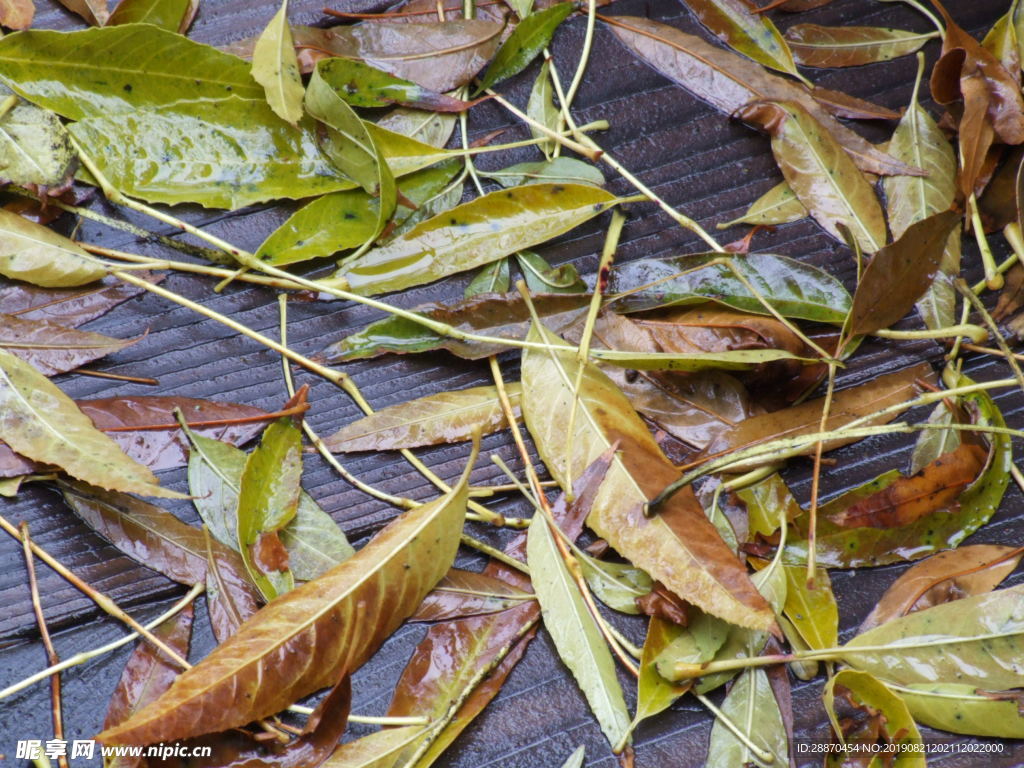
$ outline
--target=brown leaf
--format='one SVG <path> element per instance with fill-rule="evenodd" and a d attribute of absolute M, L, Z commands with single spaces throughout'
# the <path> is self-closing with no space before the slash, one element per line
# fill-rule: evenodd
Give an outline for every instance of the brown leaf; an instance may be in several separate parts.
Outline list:
<path fill-rule="evenodd" d="M 231 728 L 271 715 L 304 696 L 333 683 L 342 670 L 356 670 L 417 607 L 450 567 L 458 546 L 467 500 L 467 472 L 452 493 L 403 514 L 379 533 L 358 553 L 313 581 L 307 582 L 268 604 L 199 664 L 184 673 L 165 695 L 126 722 L 101 734 L 96 738 L 108 744 L 144 744 L 181 739 Z"/>
<path fill-rule="evenodd" d="M 0 310 L 23 320 L 47 320 L 69 328 L 74 328 L 99 317 L 125 301 L 142 293 L 142 289 L 107 276 L 93 286 L 80 288 L 45 288 L 23 283 L 0 279 Z M 145 272 L 139 272 L 135 275 L 155 285 L 163 280 L 163 276 Z"/>
<path fill-rule="evenodd" d="M 938 553 L 916 564 L 907 570 L 891 585 L 859 628 L 860 633 L 898 617 L 939 604 L 990 591 L 1005 579 L 1018 565 L 1024 552 L 1021 548 L 997 545 L 971 545 Z"/>
<path fill-rule="evenodd" d="M 114 353 L 139 341 L 142 337 L 125 340 L 113 338 L 101 334 L 67 328 L 46 320 L 29 320 L 6 314 L 0 313 L 0 347 L 25 360 L 46 376 L 52 376 L 74 370 L 80 366 Z"/>
<path fill-rule="evenodd" d="M 687 603 L 676 596 L 659 582 L 655 582 L 654 587 L 648 594 L 635 599 L 637 608 L 646 615 L 653 616 L 684 627 L 688 625 L 687 608 Z"/>
<path fill-rule="evenodd" d="M 997 304 L 992 314 L 993 318 L 997 320 L 1003 320 L 1008 318 L 1024 307 L 1024 267 L 1018 263 L 1013 265 L 1005 274 L 1005 284 L 998 298 Z"/>
<path fill-rule="evenodd" d="M 89 24 L 95 26 L 103 26 L 106 22 L 110 14 L 108 6 L 108 0 L 59 0 L 59 2 L 67 8 L 80 16 Z"/>
<path fill-rule="evenodd" d="M 854 503 L 829 518 L 833 523 L 842 528 L 870 527 L 877 528 L 889 528 L 907 525 L 954 503 L 960 492 L 976 479 L 986 464 L 987 451 L 975 444 L 963 443 L 956 450 L 944 454 L 912 476 L 899 479 L 880 491 Z"/>
<path fill-rule="evenodd" d="M 161 695 L 173 682 L 180 672 L 180 665 L 165 658 L 164 654 L 144 639 L 139 643 L 126 665 L 109 702 L 103 728 L 112 727 L 128 718 Z M 178 613 L 155 628 L 152 632 L 181 656 L 187 658 L 192 633 L 193 607 L 190 603 Z M 142 757 L 116 756 L 107 763 L 107 768 L 133 768 L 141 763 Z"/>
<path fill-rule="evenodd" d="M 881 376 L 866 383 L 836 392 L 825 429 L 829 431 L 840 429 L 849 422 L 877 411 L 906 401 L 917 395 L 915 381 L 920 379 L 934 384 L 936 375 L 928 363 L 920 363 L 913 367 Z M 819 431 L 824 400 L 820 398 L 746 420 L 714 442 L 705 450 L 705 454 L 712 456 L 776 439 L 790 438 Z M 831 450 L 856 440 L 837 439 L 825 442 L 825 450 Z M 883 418 L 870 421 L 868 425 L 884 423 L 897 417 L 898 413 L 890 413 Z"/>
<path fill-rule="evenodd" d="M 986 232 L 1001 230 L 1009 224 L 1018 222 L 1018 202 L 1017 181 L 1024 157 L 1024 147 L 1019 146 L 1011 149 L 1002 160 L 1001 164 L 985 187 L 984 193 L 978 200 L 978 208 L 983 220 Z"/>
<path fill-rule="evenodd" d="M 31 25 L 35 12 L 34 0 L 0 0 L 0 25 L 6 28 L 16 30 L 28 29 Z"/>
<path fill-rule="evenodd" d="M 453 568 L 424 600 L 415 614 L 411 617 L 410 621 L 437 621 L 463 618 L 498 612 L 515 606 L 532 599 L 529 594 L 492 575 Z"/>
<path fill-rule="evenodd" d="M 760 7 L 760 11 L 764 11 L 776 9 L 792 13 L 797 13 L 821 7 L 830 4 L 833 0 L 772 0 L 774 1 Z"/>
<path fill-rule="evenodd" d="M 839 91 L 816 86 L 812 89 L 811 94 L 818 103 L 834 116 L 849 119 L 878 120 L 896 120 L 900 119 L 900 113 Z"/>
<path fill-rule="evenodd" d="M 943 211 L 911 224 L 897 241 L 879 250 L 865 269 L 855 294 L 851 311 L 850 333 L 855 335 L 866 334 L 893 325 L 909 312 L 935 279 L 950 234 L 961 219 L 955 211 Z"/>
<path fill-rule="evenodd" d="M 242 563 L 235 552 L 217 543 L 204 527 L 204 541 L 206 548 L 207 569 L 206 578 L 206 597 L 211 626 L 218 643 L 223 643 L 237 631 L 260 607 L 260 595 L 250 581 Z"/>
<path fill-rule="evenodd" d="M 922 174 L 920 170 L 912 168 L 892 158 L 840 123 L 821 107 L 804 86 L 767 72 L 759 65 L 740 56 L 710 45 L 699 38 L 682 32 L 670 26 L 638 17 L 618 16 L 613 19 L 603 18 L 613 27 L 612 31 L 620 41 L 652 67 L 706 102 L 730 116 L 752 101 L 791 101 L 800 105 L 818 121 L 848 153 L 861 170 L 879 174 Z"/>
<path fill-rule="evenodd" d="M 804 66 L 821 67 L 849 67 L 884 61 L 913 53 L 923 46 L 928 40 L 936 36 L 936 32 L 920 33 L 881 27 L 858 26 L 848 25 L 829 27 L 813 24 L 797 24 L 787 29 L 785 35 L 797 62 Z"/>

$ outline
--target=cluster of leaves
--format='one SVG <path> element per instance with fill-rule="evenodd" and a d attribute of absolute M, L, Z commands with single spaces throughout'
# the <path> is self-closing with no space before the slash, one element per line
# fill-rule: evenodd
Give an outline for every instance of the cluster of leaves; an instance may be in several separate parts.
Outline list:
<path fill-rule="evenodd" d="M 749 251 L 750 237 L 724 250 L 692 220 L 671 212 L 714 250 L 611 265 L 627 199 L 608 192 L 594 161 L 603 160 L 653 202 L 665 205 L 597 146 L 569 109 L 587 57 L 570 83 L 545 59 L 523 113 L 543 158 L 485 174 L 471 158 L 496 146 L 451 146 L 454 127 L 486 98 L 507 104 L 493 87 L 525 70 L 578 8 L 572 3 L 513 0 L 448 11 L 420 0 L 353 25 L 319 28 L 289 25 L 286 1 L 259 36 L 218 50 L 187 38 L 196 0 L 123 0 L 113 12 L 96 0 L 61 0 L 93 26 L 73 33 L 28 29 L 0 39 L 0 172 L 20 198 L 0 214 L 0 493 L 15 495 L 24 481 L 50 481 L 80 518 L 130 557 L 180 583 L 204 588 L 217 649 L 187 670 L 144 641 L 127 664 L 98 739 L 109 745 L 186 741 L 213 749 L 206 764 L 421 768 L 431 765 L 497 693 L 542 623 L 614 751 L 630 763 L 632 730 L 688 693 L 699 698 L 728 684 L 710 735 L 708 765 L 785 765 L 792 735 L 788 672 L 809 680 L 827 662 L 823 704 L 838 741 L 902 749 L 901 764 L 923 764 L 919 724 L 963 734 L 1024 739 L 1021 694 L 1022 587 L 995 589 L 1019 564 L 1024 548 L 961 544 L 998 510 L 1012 473 L 1011 434 L 988 390 L 964 377 L 956 351 L 940 380 L 925 363 L 835 392 L 835 374 L 868 334 L 886 336 L 915 306 L 930 338 L 988 336 L 967 322 L 977 294 L 960 280 L 962 221 L 976 237 L 988 288 L 1007 283 L 996 314 L 1020 329 L 1024 268 L 994 263 L 985 235 L 999 230 L 1021 256 L 1024 15 L 1016 0 L 980 44 L 936 3 L 935 32 L 795 23 L 782 34 L 765 10 L 802 11 L 829 0 L 786 0 L 758 10 L 746 0 L 685 0 L 688 10 L 726 48 L 652 20 L 585 10 L 634 55 L 706 103 L 766 133 L 783 180 L 724 227 L 783 225 L 809 216 L 854 253 L 859 278 L 853 295 L 830 273 L 784 256 Z M 142 291 L 152 291 L 238 329 L 338 383 L 333 365 L 390 354 L 437 352 L 491 362 L 494 385 L 439 393 L 370 413 L 315 444 L 325 452 L 404 451 L 512 429 L 531 487 L 516 482 L 534 515 L 480 573 L 452 568 L 467 518 L 511 523 L 471 499 L 468 473 L 428 504 L 393 498 L 408 509 L 356 552 L 334 521 L 302 488 L 305 387 L 276 411 L 168 396 L 73 401 L 49 380 L 134 344 L 78 328 Z M 328 345 L 316 362 L 162 288 L 156 271 L 177 268 L 325 293 L 385 310 L 389 316 Z M 126 273 L 112 252 L 75 242 L 48 227 L 53 208 L 95 216 L 72 205 L 92 185 L 110 200 L 205 238 L 232 269 L 135 258 L 154 273 Z M 929 85 L 946 112 L 937 123 L 917 98 L 925 61 L 902 115 L 811 83 L 797 67 L 853 67 L 912 54 L 937 37 L 943 46 Z M 350 677 L 405 620 L 432 622 L 397 683 L 387 716 L 407 722 L 339 745 L 349 719 Z M 816 492 L 823 453 L 884 431 L 920 432 L 908 475 L 895 469 L 819 506 Z M 281 199 L 305 201 L 250 255 L 145 203 L 229 209 Z M 893 584 L 854 637 L 842 645 L 828 570 L 918 561 Z M 612 210 L 599 272 L 591 282 L 529 250 Z M 402 309 L 368 297 L 412 288 L 476 269 L 461 301 Z M 153 472 L 185 466 L 201 529 L 138 497 L 178 498 Z M 814 457 L 813 498 L 802 508 L 777 471 L 792 457 Z M 155 629 L 157 640 L 187 656 L 193 615 L 188 607 Z M 872 145 L 839 119 L 899 120 L 886 146 Z M 550 505 L 519 434 L 523 424 L 561 495 Z M 648 617 L 646 640 L 636 649 L 614 626 L 617 614 Z M 326 687 L 332 689 L 298 730 L 282 712 Z M 281 268 L 342 255 L 334 272 L 316 280 Z M 29 27 L 32 2 L 8 0 L 0 24 Z M 504 382 L 496 356 L 521 349 L 520 381 Z M 925 425 L 894 421 L 912 405 L 937 404 Z M 638 678 L 633 716 L 619 678 L 619 664 Z M 994 324 L 995 334 L 1022 387 L 1024 378 Z M 263 434 L 249 454 L 238 446 Z"/>

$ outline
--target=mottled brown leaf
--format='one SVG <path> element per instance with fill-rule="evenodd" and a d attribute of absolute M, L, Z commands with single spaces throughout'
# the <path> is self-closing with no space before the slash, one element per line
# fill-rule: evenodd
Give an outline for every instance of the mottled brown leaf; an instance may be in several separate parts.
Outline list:
<path fill-rule="evenodd" d="M 142 289 L 107 276 L 93 286 L 82 288 L 44 288 L 25 283 L 0 280 L 0 311 L 24 320 L 47 320 L 69 328 L 74 328 L 99 317 L 126 300 L 142 293 Z M 137 271 L 136 276 L 155 284 L 163 281 L 163 276 Z"/>
<path fill-rule="evenodd" d="M 0 349 L 4 349 L 29 363 L 47 377 L 74 370 L 80 366 L 114 353 L 139 341 L 141 337 L 134 339 L 117 339 L 97 333 L 67 328 L 46 320 L 29 320 L 6 314 L 0 313 Z"/>
<path fill-rule="evenodd" d="M 448 573 L 428 595 L 410 620 L 417 621 L 440 621 L 494 613 L 516 606 L 533 599 L 531 595 L 501 579 L 486 573 L 480 573 L 453 568 Z"/>

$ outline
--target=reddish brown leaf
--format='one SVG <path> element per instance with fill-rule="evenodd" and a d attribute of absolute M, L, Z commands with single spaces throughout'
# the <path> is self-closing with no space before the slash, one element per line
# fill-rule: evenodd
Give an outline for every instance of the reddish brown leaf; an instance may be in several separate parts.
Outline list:
<path fill-rule="evenodd" d="M 262 571 L 286 571 L 289 567 L 289 556 L 276 531 L 262 532 L 253 548 L 253 559 Z"/>
<path fill-rule="evenodd" d="M 911 612 L 992 590 L 1016 568 L 1024 554 L 1021 548 L 996 545 L 971 545 L 938 553 L 918 563 L 903 573 L 889 588 L 858 630 L 859 633 Z"/>
<path fill-rule="evenodd" d="M 664 620 L 684 627 L 688 625 L 687 610 L 687 603 L 676 596 L 666 588 L 660 582 L 656 582 L 651 592 L 635 600 L 637 608 L 644 614 L 657 617 Z"/>
<path fill-rule="evenodd" d="M 501 579 L 485 573 L 479 573 L 453 568 L 426 598 L 410 620 L 417 621 L 438 621 L 464 618 L 498 612 L 521 604 L 532 599 L 531 595 Z"/>
<path fill-rule="evenodd" d="M 879 492 L 858 501 L 830 517 L 831 521 L 840 527 L 849 528 L 863 527 L 888 528 L 907 525 L 940 509 L 950 506 L 967 486 L 976 479 L 985 465 L 988 452 L 974 443 L 963 443 L 954 451 L 944 454 L 912 476 L 897 480 Z"/>
<path fill-rule="evenodd" d="M 816 101 L 832 114 L 838 117 L 850 119 L 879 120 L 896 120 L 900 119 L 900 113 L 839 91 L 815 86 L 810 93 Z"/>
<path fill-rule="evenodd" d="M 0 314 L 0 347 L 28 362 L 47 377 L 74 370 L 80 366 L 114 353 L 139 341 L 141 337 L 133 339 L 118 339 L 96 333 L 67 328 L 46 320 L 29 320 L 6 314 Z"/>
<path fill-rule="evenodd" d="M 27 320 L 47 320 L 69 328 L 75 328 L 101 316 L 116 306 L 144 291 L 140 288 L 109 277 L 90 287 L 65 289 L 37 287 L 26 283 L 16 283 L 0 279 L 0 311 Z M 155 284 L 163 281 L 163 276 L 145 272 L 139 272 L 135 275 Z"/>
<path fill-rule="evenodd" d="M 260 608 L 260 597 L 244 570 L 244 566 L 233 551 L 218 545 L 204 527 L 207 563 L 206 590 L 207 605 L 212 629 L 218 643 L 224 643 L 236 630 Z"/>

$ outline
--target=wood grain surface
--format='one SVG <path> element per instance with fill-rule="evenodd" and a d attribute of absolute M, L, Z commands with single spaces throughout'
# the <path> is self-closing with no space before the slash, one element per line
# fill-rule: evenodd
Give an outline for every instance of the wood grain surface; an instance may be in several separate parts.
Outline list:
<path fill-rule="evenodd" d="M 591 63 L 575 106 L 579 121 L 607 119 L 612 127 L 597 141 L 659 194 L 713 231 L 715 222 L 731 219 L 780 179 L 765 138 L 713 111 L 633 58 L 599 25 Z M 175 395 L 237 401 L 274 411 L 286 399 L 277 355 L 190 311 L 146 294 L 135 298 L 85 328 L 125 338 L 149 332 L 144 340 L 93 366 L 100 370 L 159 379 L 154 388 L 65 374 L 55 381 L 74 398 L 132 394 Z M 450 768 L 557 768 L 578 744 L 587 744 L 587 767 L 617 765 L 577 688 L 541 632 L 495 701 L 450 750 L 442 763 Z M 152 618 L 183 592 L 180 587 L 129 560 L 83 525 L 53 491 L 32 486 L 0 507 L 11 522 L 27 521 L 36 542 L 140 619 Z M 488 381 L 487 367 L 436 354 L 353 363 L 346 368 L 375 407 Z M 20 545 L 0 536 L 0 689 L 46 665 L 30 604 Z M 686 768 L 703 765 L 712 717 L 690 697 L 639 728 L 636 765 L 642 768 Z M 61 657 L 109 642 L 126 631 L 50 570 L 38 564 L 44 610 Z M 64 673 L 66 738 L 91 738 L 98 730 L 130 647 Z M 305 486 L 358 545 L 396 512 L 350 487 L 316 456 L 306 463 Z M 236 284 L 214 295 L 210 279 L 174 274 L 165 286 L 276 338 L 278 304 L 272 290 Z M 309 355 L 380 316 L 376 312 L 341 302 L 291 302 L 289 340 L 295 349 Z M 855 69 L 811 71 L 816 82 L 899 110 L 909 99 L 915 68 L 913 56 Z M 912 437 L 883 435 L 834 452 L 838 463 L 823 474 L 823 491 L 830 496 L 894 467 L 906 468 Z M 383 714 L 396 680 L 425 627 L 412 624 L 401 629 L 354 678 L 354 713 Z M 808 220 L 756 236 L 755 248 L 799 258 L 833 272 L 852 287 L 854 265 L 850 255 Z M 618 259 L 700 251 L 699 243 L 651 204 L 631 205 Z M 218 45 L 257 33 L 278 7 L 275 0 L 204 0 L 190 36 Z M 862 0 L 840 0 L 801 16 L 777 16 L 780 27 L 799 22 L 878 25 L 927 31 L 927 21 L 906 6 Z M 0 703 L 0 751 L 13 766 L 16 740 L 51 738 L 48 685 L 42 683 Z M 175 213 L 251 250 L 293 209 L 286 204 L 223 214 L 182 206 Z M 844 639 L 851 635 L 902 566 L 833 573 Z M 921 360 L 939 364 L 944 350 L 930 342 L 865 344 L 838 382 L 842 388 Z M 427 500 L 433 489 L 395 453 L 341 458 L 355 475 L 392 493 Z M 573 263 L 587 276 L 595 269 L 608 214 L 537 250 L 554 264 Z M 299 371 L 298 382 L 312 385 L 309 421 L 326 435 L 359 415 L 357 405 L 330 384 Z M 1020 491 L 1012 485 L 999 512 L 969 543 L 1019 544 L 1024 538 L 1024 513 Z M 793 688 L 797 739 L 827 740 L 820 679 Z M 698 34 L 704 33 L 678 0 L 617 0 L 607 12 L 649 16 Z M 949 2 L 954 18 L 978 38 L 1007 9 L 1008 0 Z M 931 758 L 929 764 L 947 767 L 1024 765 L 1024 748 L 1007 743 L 1003 754 L 952 753 Z M 504 141 L 529 137 L 497 104 L 484 103 L 471 112 L 471 138 L 505 127 Z M 84 241 L 151 255 L 167 250 L 83 220 L 76 236 Z M 572 72 L 583 40 L 584 19 L 575 17 L 558 32 L 552 47 L 561 72 Z M 462 275 L 391 298 L 402 306 L 459 297 L 468 277 Z M 443 479 L 457 478 L 467 451 L 458 446 L 420 451 L 421 456 Z M 35 27 L 73 29 L 83 25 L 53 0 L 39 0 Z M 321 0 L 291 0 L 290 17 L 295 23 L 326 24 Z M 969 357 L 968 375 L 981 380 L 1007 376 L 1005 366 L 989 358 Z M 1009 390 L 996 398 L 1011 426 L 1020 426 L 1024 397 Z M 809 463 L 797 460 L 786 476 L 802 502 L 809 494 Z M 501 88 L 516 103 L 525 104 L 536 65 Z M 485 439 L 484 452 L 497 452 L 513 467 L 521 466 L 505 434 Z M 536 158 L 536 150 L 525 149 L 479 160 L 484 168 Z M 93 208 L 153 229 L 155 223 L 95 199 Z M 491 462 L 480 461 L 473 482 L 503 482 Z M 997 745 L 926 730 L 926 741 Z M 163 485 L 186 491 L 183 469 L 160 474 Z M 892 126 L 857 124 L 868 139 L 883 141 Z M 213 646 L 206 630 L 197 633 L 192 656 L 197 660 Z M 499 511 L 525 514 L 524 504 L 510 497 L 492 504 Z M 964 249 L 969 275 L 977 279 L 977 252 L 971 243 Z M 189 503 L 166 505 L 188 522 L 197 519 Z M 372 0 L 346 0 L 345 11 L 372 7 Z M 642 623 L 625 621 L 624 632 L 642 638 Z M 479 568 L 479 557 L 464 551 L 459 564 Z M 632 192 L 622 178 L 608 184 L 616 194 Z M 481 528 L 479 536 L 498 542 L 507 534 Z M 515 355 L 504 364 L 509 377 L 517 375 Z M 746 234 L 739 228 L 724 234 L 723 242 Z M 932 41 L 925 49 L 933 62 L 939 45 Z M 201 600 L 195 626 L 205 627 Z M 66 216 L 59 225 L 69 232 L 75 223 Z M 997 257 L 1007 255 L 997 236 Z M 797 764 L 820 765 L 818 756 Z M 631 698 L 634 684 L 622 679 Z"/>

